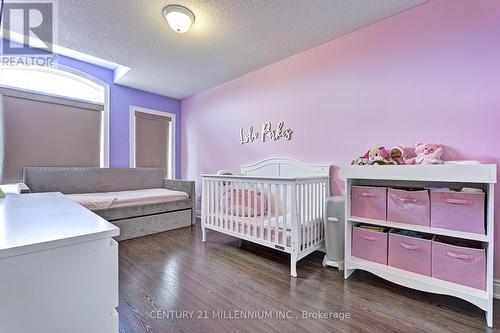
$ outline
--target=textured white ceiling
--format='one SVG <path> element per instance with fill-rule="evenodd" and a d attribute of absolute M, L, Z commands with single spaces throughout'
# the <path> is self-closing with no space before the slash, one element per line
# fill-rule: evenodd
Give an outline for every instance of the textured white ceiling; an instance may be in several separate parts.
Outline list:
<path fill-rule="evenodd" d="M 58 0 L 58 45 L 92 55 L 130 68 L 129 72 L 119 79 L 120 84 L 181 99 L 205 90 L 354 30 L 421 3 L 426 0 L 84 0 Z M 196 21 L 191 30 L 184 34 L 177 34 L 170 29 L 161 14 L 162 8 L 169 4 L 179 4 L 190 8 L 196 16 Z"/>

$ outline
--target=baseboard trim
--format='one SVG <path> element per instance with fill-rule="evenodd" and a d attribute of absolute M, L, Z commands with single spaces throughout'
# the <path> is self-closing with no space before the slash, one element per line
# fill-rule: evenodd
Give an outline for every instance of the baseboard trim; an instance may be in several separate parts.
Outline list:
<path fill-rule="evenodd" d="M 494 279 L 493 290 L 493 295 L 495 299 L 500 299 L 500 279 Z"/>

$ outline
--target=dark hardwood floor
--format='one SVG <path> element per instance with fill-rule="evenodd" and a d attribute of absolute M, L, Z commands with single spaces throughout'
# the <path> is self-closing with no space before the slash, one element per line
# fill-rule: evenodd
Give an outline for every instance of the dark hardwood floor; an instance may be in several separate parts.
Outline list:
<path fill-rule="evenodd" d="M 415 291 L 389 283 L 366 272 L 356 271 L 348 281 L 335 269 L 322 267 L 322 253 L 315 253 L 298 262 L 298 279 L 289 276 L 289 255 L 280 252 L 214 232 L 208 232 L 206 245 L 201 242 L 201 229 L 196 226 L 166 232 L 136 239 L 120 242 L 120 333 L 152 332 L 468 332 L 496 331 L 486 328 L 483 312 L 471 304 L 454 298 Z M 495 326 L 500 327 L 500 303 L 495 302 Z M 303 318 L 303 310 L 308 314 L 311 318 Z M 319 315 L 324 318 L 313 318 Z"/>

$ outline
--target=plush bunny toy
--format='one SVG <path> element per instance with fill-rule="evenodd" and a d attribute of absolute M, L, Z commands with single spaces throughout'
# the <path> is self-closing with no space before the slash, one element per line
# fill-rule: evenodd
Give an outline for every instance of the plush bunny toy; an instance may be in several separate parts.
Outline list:
<path fill-rule="evenodd" d="M 417 155 L 415 160 L 415 164 L 442 164 L 443 162 L 441 159 L 444 150 L 441 146 L 437 144 L 427 143 L 418 143 L 415 147 L 415 152 Z"/>

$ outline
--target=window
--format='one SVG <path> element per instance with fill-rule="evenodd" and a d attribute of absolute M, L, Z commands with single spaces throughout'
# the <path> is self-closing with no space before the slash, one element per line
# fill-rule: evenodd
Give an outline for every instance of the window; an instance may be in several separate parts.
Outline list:
<path fill-rule="evenodd" d="M 69 166 L 105 166 L 105 135 L 106 131 L 104 111 L 105 87 L 84 77 L 57 69 L 49 68 L 0 68 L 0 184 L 13 183 L 22 181 L 22 168 L 33 166 L 50 167 Z"/>
<path fill-rule="evenodd" d="M 54 68 L 48 67 L 0 67 L 0 85 L 5 87 L 16 88 L 53 95 L 103 104 L 104 102 L 104 87 L 90 80 L 69 72 Z"/>
<path fill-rule="evenodd" d="M 165 169 L 165 177 L 170 178 L 175 178 L 175 128 L 176 120 L 175 114 L 136 106 L 130 106 L 130 167 L 160 167 Z"/>
<path fill-rule="evenodd" d="M 153 114 L 140 112 L 135 112 L 135 167 L 161 167 L 165 169 L 167 178 L 169 175 L 169 150 L 170 134 L 171 118 L 166 116 L 161 116 Z"/>

